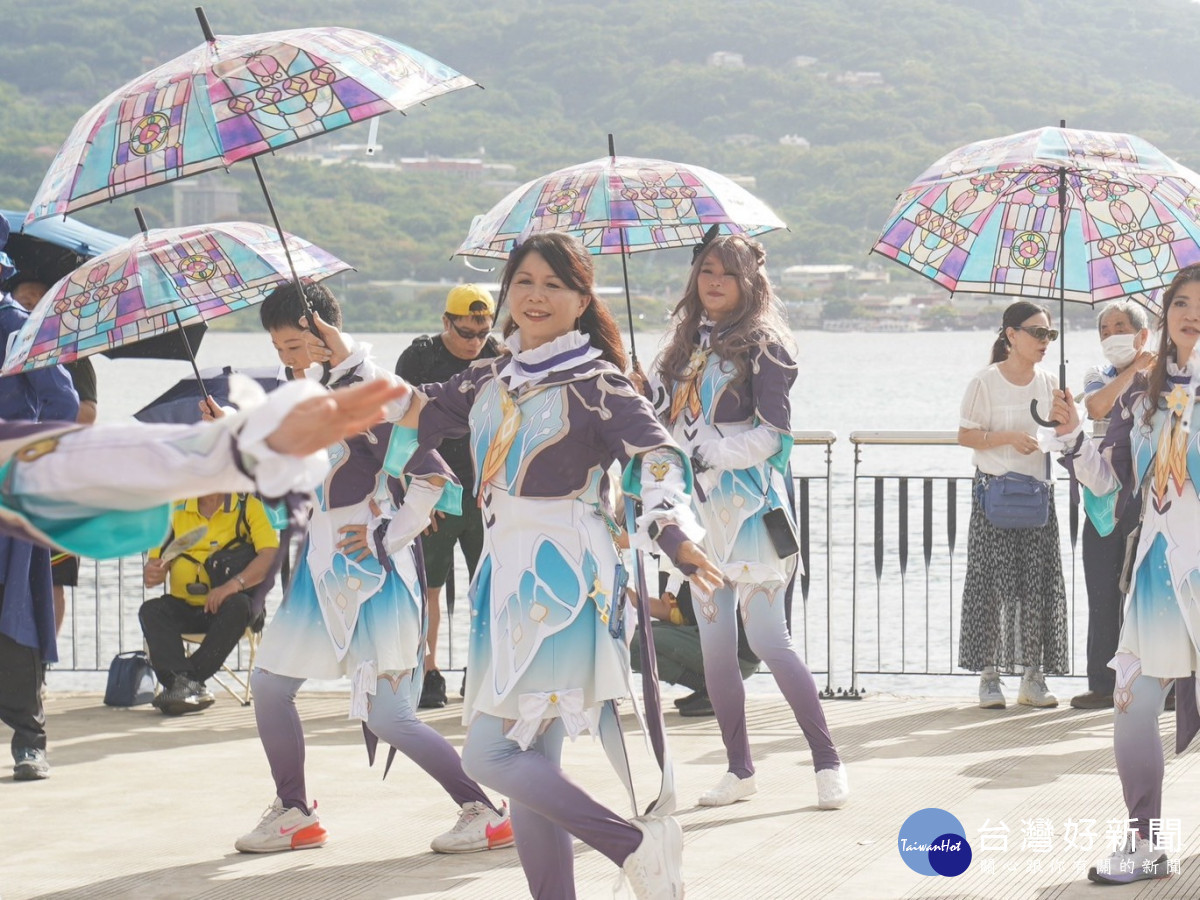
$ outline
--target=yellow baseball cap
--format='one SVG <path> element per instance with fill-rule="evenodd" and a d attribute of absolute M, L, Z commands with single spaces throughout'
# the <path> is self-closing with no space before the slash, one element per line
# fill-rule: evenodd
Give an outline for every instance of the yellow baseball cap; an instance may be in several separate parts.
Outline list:
<path fill-rule="evenodd" d="M 445 309 L 446 313 L 456 316 L 471 316 L 494 315 L 495 309 L 495 304 L 490 292 L 476 284 L 460 284 L 451 289 L 447 296 Z"/>

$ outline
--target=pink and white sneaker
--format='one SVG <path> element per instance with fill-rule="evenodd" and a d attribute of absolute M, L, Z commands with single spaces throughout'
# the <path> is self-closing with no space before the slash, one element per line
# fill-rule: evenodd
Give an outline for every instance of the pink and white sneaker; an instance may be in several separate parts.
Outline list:
<path fill-rule="evenodd" d="M 314 801 L 312 813 L 305 814 L 301 809 L 285 808 L 279 798 L 275 798 L 271 806 L 267 809 L 258 825 L 251 831 L 237 839 L 234 849 L 247 853 L 262 853 L 313 848 L 323 845 L 327 838 L 327 831 L 320 825 Z"/>
<path fill-rule="evenodd" d="M 452 829 L 434 838 L 430 848 L 437 853 L 466 853 L 511 847 L 515 843 L 507 804 L 502 805 L 498 813 L 483 803 L 475 801 L 463 804 L 457 821 Z"/>

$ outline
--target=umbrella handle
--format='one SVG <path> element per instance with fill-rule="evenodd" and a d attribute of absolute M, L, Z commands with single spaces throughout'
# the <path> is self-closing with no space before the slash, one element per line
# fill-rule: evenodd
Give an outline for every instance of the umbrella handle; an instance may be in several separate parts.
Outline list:
<path fill-rule="evenodd" d="M 312 308 L 309 306 L 301 288 L 300 295 L 304 300 L 307 311 L 305 315 L 309 330 L 315 337 L 320 338 L 322 337 L 320 332 L 316 325 Z M 322 363 L 323 373 L 319 383 L 323 386 L 328 386 L 331 376 L 331 364 L 327 361 Z"/>
<path fill-rule="evenodd" d="M 1030 412 L 1032 417 L 1036 423 L 1044 427 L 1056 427 L 1062 423 L 1055 420 L 1047 420 L 1041 417 L 1037 408 L 1037 400 L 1030 400 Z"/>

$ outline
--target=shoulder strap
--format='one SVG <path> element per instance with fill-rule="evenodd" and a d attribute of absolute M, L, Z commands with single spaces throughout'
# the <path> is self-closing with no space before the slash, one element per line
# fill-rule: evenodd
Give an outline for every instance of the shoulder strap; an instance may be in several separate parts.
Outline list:
<path fill-rule="evenodd" d="M 238 496 L 238 508 L 239 506 L 238 520 L 235 527 L 235 535 L 239 537 L 244 537 L 249 538 L 251 533 L 248 521 L 247 514 L 248 495 L 241 492 Z"/>

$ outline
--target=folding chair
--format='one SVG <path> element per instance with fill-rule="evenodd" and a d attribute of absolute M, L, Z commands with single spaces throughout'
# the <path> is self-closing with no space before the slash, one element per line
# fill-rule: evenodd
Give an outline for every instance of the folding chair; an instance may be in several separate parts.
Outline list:
<path fill-rule="evenodd" d="M 236 690 L 218 675 L 213 675 L 213 680 L 243 706 L 250 706 L 252 698 L 249 675 L 253 670 L 256 653 L 261 639 L 263 625 L 261 618 L 247 627 L 244 635 L 249 647 L 248 660 L 245 669 L 246 674 L 244 678 L 229 662 L 235 657 L 236 647 L 221 666 L 221 671 L 241 689 Z M 181 634 L 185 655 L 190 656 L 193 648 L 199 645 L 206 638 L 204 633 Z"/>

